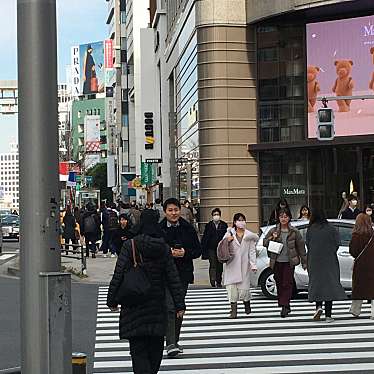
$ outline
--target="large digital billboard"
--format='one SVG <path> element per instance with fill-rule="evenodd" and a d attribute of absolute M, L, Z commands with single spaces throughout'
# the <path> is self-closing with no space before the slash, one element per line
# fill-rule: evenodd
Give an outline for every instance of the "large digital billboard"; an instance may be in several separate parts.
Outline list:
<path fill-rule="evenodd" d="M 346 96 L 347 97 L 374 95 L 374 16 L 370 16 L 317 23 L 307 24 L 306 28 L 307 34 L 307 80 L 308 102 L 308 136 L 312 138 L 316 137 L 316 113 L 318 108 L 323 107 L 317 98 Z M 374 134 L 374 99 L 360 100 L 345 99 L 329 101 L 328 106 L 334 110 L 335 116 L 335 130 L 336 136 L 346 136 Z"/>

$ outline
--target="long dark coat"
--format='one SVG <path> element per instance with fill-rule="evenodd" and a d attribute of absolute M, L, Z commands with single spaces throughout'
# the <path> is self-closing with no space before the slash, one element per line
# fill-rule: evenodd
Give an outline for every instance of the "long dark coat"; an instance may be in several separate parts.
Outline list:
<path fill-rule="evenodd" d="M 145 303 L 141 305 L 133 307 L 122 307 L 120 314 L 120 339 L 127 339 L 138 336 L 164 336 L 166 332 L 167 320 L 167 310 L 165 298 L 165 289 L 168 287 L 175 303 L 175 309 L 178 311 L 185 310 L 184 296 L 176 267 L 170 252 L 169 248 L 163 239 L 158 239 L 144 235 L 140 235 L 134 238 L 137 250 L 141 253 L 145 269 L 150 277 L 151 285 L 149 300 Z M 110 307 L 117 307 L 116 295 L 123 278 L 124 271 L 130 267 L 132 263 L 132 254 L 131 241 L 126 241 L 121 250 L 109 288 L 107 298 L 107 305 Z"/>
<path fill-rule="evenodd" d="M 201 243 L 202 251 L 202 259 L 210 259 L 209 253 L 212 251 L 217 251 L 218 244 L 223 238 L 227 231 L 228 227 L 227 223 L 223 221 L 219 221 L 217 228 L 214 221 L 210 221 L 205 227 L 204 232 Z"/>
<path fill-rule="evenodd" d="M 306 236 L 306 242 L 308 250 L 307 257 L 307 267 L 309 276 L 308 297 L 309 301 L 326 301 L 343 300 L 347 298 L 344 290 L 340 282 L 340 270 L 337 253 L 340 243 L 339 235 L 336 229 L 331 224 L 313 224 L 308 230 Z"/>
<path fill-rule="evenodd" d="M 361 300 L 374 299 L 374 237 L 373 239 L 363 254 L 355 262 L 353 267 L 352 290 L 352 299 Z M 355 233 L 353 233 L 350 245 L 350 254 L 355 258 L 357 258 L 370 239 L 370 235 L 362 235 Z"/>
<path fill-rule="evenodd" d="M 76 226 L 76 222 L 75 217 L 71 214 L 65 214 L 64 218 L 63 219 L 64 227 L 63 234 L 63 238 L 66 240 L 74 240 L 76 239 L 75 232 Z"/>

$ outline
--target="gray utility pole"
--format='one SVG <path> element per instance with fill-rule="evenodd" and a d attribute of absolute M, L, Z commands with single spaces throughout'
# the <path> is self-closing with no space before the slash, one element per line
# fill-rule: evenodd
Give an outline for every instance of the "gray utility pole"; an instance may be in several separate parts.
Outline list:
<path fill-rule="evenodd" d="M 18 55 L 20 177 L 21 259 L 21 353 L 23 374 L 70 374 L 72 369 L 71 360 L 71 312 L 70 277 L 60 272 L 61 263 L 59 237 L 59 204 L 60 200 L 58 170 L 57 65 L 56 16 L 56 0 L 17 0 Z"/>

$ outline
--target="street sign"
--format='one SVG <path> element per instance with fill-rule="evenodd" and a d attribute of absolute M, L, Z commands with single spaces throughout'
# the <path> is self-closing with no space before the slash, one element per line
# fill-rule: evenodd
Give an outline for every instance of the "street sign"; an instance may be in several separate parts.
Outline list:
<path fill-rule="evenodd" d="M 85 179 L 86 184 L 92 184 L 93 182 L 93 177 L 91 176 L 86 176 Z"/>
<path fill-rule="evenodd" d="M 77 183 L 78 182 L 81 182 L 81 175 L 76 175 L 75 179 Z"/>
<path fill-rule="evenodd" d="M 156 170 L 155 166 L 157 166 L 153 163 L 149 163 L 143 162 L 141 164 L 141 184 L 144 185 L 152 185 L 156 180 Z"/>
<path fill-rule="evenodd" d="M 155 163 L 162 163 L 162 159 L 146 159 L 145 162 L 150 164 Z"/>

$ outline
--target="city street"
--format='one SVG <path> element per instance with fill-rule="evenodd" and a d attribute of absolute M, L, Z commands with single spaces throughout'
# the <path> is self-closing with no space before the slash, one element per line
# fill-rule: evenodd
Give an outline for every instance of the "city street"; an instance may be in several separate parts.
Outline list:
<path fill-rule="evenodd" d="M 0 335 L 1 339 L 0 350 L 0 370 L 20 365 L 20 338 L 19 295 L 19 280 L 14 278 L 0 277 Z M 73 322 L 73 351 L 82 352 L 88 354 L 88 373 L 92 373 L 92 359 L 94 347 L 96 313 L 97 285 L 78 284 L 73 282 L 72 286 Z"/>
<path fill-rule="evenodd" d="M 184 348 L 184 354 L 177 359 L 164 359 L 161 372 L 192 374 L 200 373 L 209 374 L 274 373 L 374 373 L 374 322 L 369 319 L 369 306 L 365 304 L 361 319 L 353 319 L 348 312 L 350 301 L 337 302 L 333 314 L 335 318 L 335 323 L 315 322 L 311 320 L 315 307 L 305 299 L 305 295 L 292 302 L 292 315 L 286 319 L 280 319 L 276 301 L 267 300 L 257 291 L 253 292 L 252 314 L 247 317 L 244 313 L 244 308 L 240 306 L 238 320 L 228 320 L 229 308 L 225 289 L 190 289 L 187 298 L 187 309 L 181 336 L 181 344 Z M 128 342 L 118 340 L 118 313 L 111 313 L 105 305 L 107 287 L 99 287 L 98 311 L 95 352 L 94 374 L 103 373 L 119 373 L 132 372 Z"/>
<path fill-rule="evenodd" d="M 4 240 L 3 243 L 2 251 L 5 252 L 15 252 L 19 250 L 20 249 L 20 245 L 19 241 L 13 240 Z"/>

